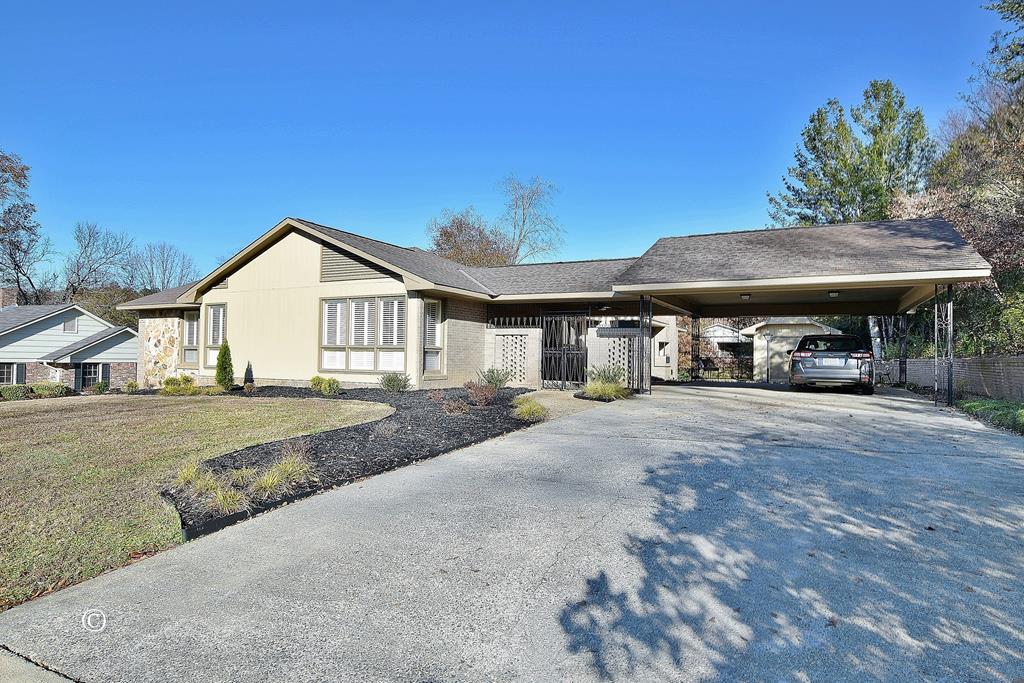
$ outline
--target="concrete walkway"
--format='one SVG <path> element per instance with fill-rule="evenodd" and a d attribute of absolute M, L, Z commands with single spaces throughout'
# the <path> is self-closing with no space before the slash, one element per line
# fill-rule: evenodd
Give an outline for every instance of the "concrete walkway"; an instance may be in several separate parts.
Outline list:
<path fill-rule="evenodd" d="M 868 397 L 715 387 L 660 388 L 654 396 L 602 406 L 292 505 L 133 565 L 0 614 L 0 644 L 79 681 L 294 680 L 298 681 L 669 680 L 1004 680 L 1024 678 L 1024 442 L 901 393 Z M 106 627 L 93 633 L 82 626 L 86 610 L 102 610 Z"/>

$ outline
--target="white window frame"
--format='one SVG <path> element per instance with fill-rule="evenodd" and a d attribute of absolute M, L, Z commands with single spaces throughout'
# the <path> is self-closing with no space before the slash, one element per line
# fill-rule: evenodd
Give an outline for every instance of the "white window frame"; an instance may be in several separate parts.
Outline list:
<path fill-rule="evenodd" d="M 423 342 L 421 352 L 421 358 L 424 376 L 443 376 L 445 372 L 444 334 L 445 334 L 444 302 L 439 299 L 423 299 Z M 428 305 L 436 305 L 437 309 L 434 345 L 428 343 L 428 322 L 427 309 Z M 427 369 L 427 355 L 437 355 L 437 369 Z"/>
<path fill-rule="evenodd" d="M 1 375 L 0 377 L 0 385 L 14 385 L 17 381 L 17 364 L 13 363 L 0 363 L 0 368 L 9 368 L 10 372 L 10 381 L 5 381 Z"/>
<path fill-rule="evenodd" d="M 91 387 L 102 381 L 103 377 L 102 363 L 81 363 L 81 378 L 80 389 L 86 389 Z M 96 380 L 92 384 L 86 385 L 86 367 L 96 367 Z"/>

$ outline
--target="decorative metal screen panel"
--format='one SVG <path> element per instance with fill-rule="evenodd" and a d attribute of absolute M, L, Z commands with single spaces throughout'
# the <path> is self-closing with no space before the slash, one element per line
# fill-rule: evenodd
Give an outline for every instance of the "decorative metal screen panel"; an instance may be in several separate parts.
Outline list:
<path fill-rule="evenodd" d="M 497 356 L 500 369 L 510 372 L 510 382 L 518 384 L 526 384 L 527 374 L 527 334 L 514 334 L 512 335 L 497 335 L 496 339 L 498 346 Z"/>
<path fill-rule="evenodd" d="M 545 387 L 564 389 L 582 384 L 586 382 L 587 354 L 586 340 L 588 326 L 586 314 L 566 313 L 564 314 L 546 314 L 543 319 L 542 350 L 542 382 Z"/>

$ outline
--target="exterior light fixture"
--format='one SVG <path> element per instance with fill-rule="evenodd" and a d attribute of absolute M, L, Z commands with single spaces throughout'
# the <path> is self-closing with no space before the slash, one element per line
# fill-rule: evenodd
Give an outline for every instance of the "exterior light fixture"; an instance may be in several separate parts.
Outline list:
<path fill-rule="evenodd" d="M 830 298 L 838 298 L 841 292 L 834 290 L 828 292 L 829 299 Z"/>
<path fill-rule="evenodd" d="M 741 293 L 740 296 L 741 300 L 746 301 L 747 301 L 751 298 L 751 294 L 749 293 Z"/>

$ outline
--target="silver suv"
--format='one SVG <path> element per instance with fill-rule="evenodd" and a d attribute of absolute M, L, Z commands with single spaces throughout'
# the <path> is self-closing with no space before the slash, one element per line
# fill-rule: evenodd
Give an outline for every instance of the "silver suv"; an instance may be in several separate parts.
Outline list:
<path fill-rule="evenodd" d="M 803 337 L 795 349 L 790 351 L 790 385 L 797 390 L 807 386 L 834 387 L 855 387 L 865 394 L 874 394 L 873 353 L 856 335 L 812 335 Z"/>

